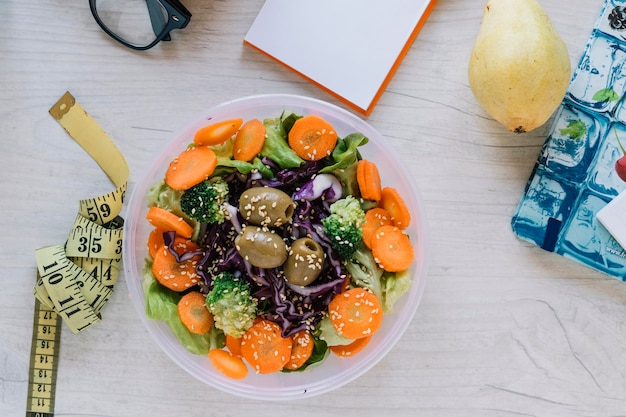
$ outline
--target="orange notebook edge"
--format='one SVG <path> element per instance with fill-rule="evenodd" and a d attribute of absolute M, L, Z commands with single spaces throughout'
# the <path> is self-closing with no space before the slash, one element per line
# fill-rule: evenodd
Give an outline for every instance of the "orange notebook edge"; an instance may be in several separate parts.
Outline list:
<path fill-rule="evenodd" d="M 386 89 L 387 86 L 411 47 L 414 41 L 429 17 L 437 2 L 437 0 L 431 0 L 402 49 L 381 85 L 379 89 L 373 98 L 365 114 L 368 115 L 372 112 L 374 107 Z"/>
<path fill-rule="evenodd" d="M 362 108 L 334 91 L 328 88 L 299 71 L 255 45 L 251 43 L 244 38 L 243 44 L 250 47 L 268 57 L 279 64 L 303 78 L 342 102 L 354 110 L 366 116 L 370 115 L 405 56 L 430 15 L 438 0 L 431 0 L 411 34 L 408 38 L 398 56 L 370 102 L 367 108 Z"/>
<path fill-rule="evenodd" d="M 299 71 L 277 58 L 244 39 L 243 43 L 248 46 L 257 51 L 268 57 L 279 64 L 291 71 L 295 73 L 304 79 L 310 82 L 347 105 L 358 112 L 366 115 L 367 110 L 360 107 L 348 100 L 342 96 Z"/>

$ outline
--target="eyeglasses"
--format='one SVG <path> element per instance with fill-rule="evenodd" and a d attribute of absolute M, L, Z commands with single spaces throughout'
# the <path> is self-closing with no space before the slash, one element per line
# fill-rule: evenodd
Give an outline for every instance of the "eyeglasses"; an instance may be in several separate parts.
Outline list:
<path fill-rule="evenodd" d="M 97 23 L 110 36 L 127 47 L 137 50 L 146 50 L 152 47 L 162 40 L 171 41 L 170 32 L 174 29 L 181 29 L 187 26 L 191 18 L 191 13 L 177 0 L 90 0 L 90 9 Z"/>

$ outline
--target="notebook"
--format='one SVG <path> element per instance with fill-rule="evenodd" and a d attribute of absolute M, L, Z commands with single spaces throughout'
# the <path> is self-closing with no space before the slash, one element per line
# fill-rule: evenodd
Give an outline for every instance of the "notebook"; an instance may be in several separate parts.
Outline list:
<path fill-rule="evenodd" d="M 244 39 L 245 44 L 266 55 L 320 87 L 361 114 L 369 115 L 434 7 L 436 0 L 342 0 L 290 1 L 266 0 Z"/>
<path fill-rule="evenodd" d="M 517 236 L 546 250 L 556 253 L 626 282 L 626 251 L 621 242 L 626 245 L 626 222 L 624 197 L 616 198 L 626 191 L 626 181 L 620 178 L 615 167 L 616 161 L 624 155 L 619 142 L 626 146 L 626 1 L 606 0 L 579 62 L 574 71 L 567 93 L 557 112 L 521 199 L 512 219 L 512 227 Z"/>

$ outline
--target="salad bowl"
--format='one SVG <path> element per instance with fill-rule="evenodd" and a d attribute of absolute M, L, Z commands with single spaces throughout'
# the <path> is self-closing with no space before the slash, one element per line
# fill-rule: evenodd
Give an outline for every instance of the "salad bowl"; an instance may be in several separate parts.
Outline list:
<path fill-rule="evenodd" d="M 383 135 L 355 115 L 329 103 L 308 97 L 280 94 L 245 97 L 220 104 L 192 118 L 188 124 L 173 135 L 172 141 L 154 157 L 154 161 L 134 184 L 128 203 L 124 236 L 124 273 L 131 299 L 139 318 L 160 348 L 179 366 L 194 377 L 212 387 L 240 397 L 262 400 L 291 400 L 324 394 L 350 382 L 367 372 L 389 353 L 402 336 L 413 319 L 425 287 L 428 253 L 428 238 L 424 209 L 414 182 Z M 165 322 L 149 319 L 146 314 L 144 271 L 148 251 L 146 243 L 153 226 L 145 220 L 149 205 L 146 197 L 152 185 L 162 180 L 169 163 L 192 142 L 195 132 L 213 121 L 241 118 L 245 120 L 256 119 L 278 118 L 284 111 L 299 115 L 316 114 L 332 124 L 340 138 L 356 132 L 366 135 L 369 141 L 358 149 L 362 157 L 375 162 L 379 170 L 382 184 L 393 185 L 403 197 L 411 216 L 411 223 L 405 231 L 413 242 L 414 261 L 409 269 L 412 282 L 410 288 L 393 304 L 393 311 L 385 315 L 381 327 L 364 349 L 353 356 L 344 358 L 330 354 L 321 362 L 301 372 L 277 372 L 270 374 L 260 374 L 252 371 L 243 379 L 228 378 L 214 368 L 206 355 L 193 354 L 183 346 Z"/>

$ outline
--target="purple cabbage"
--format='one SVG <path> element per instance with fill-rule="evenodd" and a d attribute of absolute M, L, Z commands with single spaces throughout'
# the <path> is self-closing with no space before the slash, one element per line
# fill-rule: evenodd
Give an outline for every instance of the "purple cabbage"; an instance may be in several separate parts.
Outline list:
<path fill-rule="evenodd" d="M 287 168 L 277 171 L 274 178 L 266 179 L 249 178 L 247 185 L 247 189 L 254 186 L 266 186 L 279 188 L 300 186 L 302 184 L 308 181 L 322 169 L 326 164 L 322 159 L 317 161 L 310 161 L 298 168 Z M 265 165 L 272 166 L 270 164 Z"/>
<path fill-rule="evenodd" d="M 179 263 L 193 258 L 203 254 L 202 249 L 195 250 L 186 252 L 179 254 L 175 249 L 175 239 L 176 235 L 174 231 L 169 231 L 163 233 L 164 244 Z"/>
<path fill-rule="evenodd" d="M 223 271 L 240 272 L 249 279 L 253 289 L 253 296 L 258 299 L 263 316 L 280 324 L 284 338 L 302 329 L 314 327 L 324 316 L 334 295 L 339 292 L 346 276 L 342 269 L 341 260 L 331 247 L 330 242 L 323 232 L 321 220 L 329 215 L 328 203 L 341 197 L 341 184 L 333 175 L 319 174 L 320 169 L 327 165 L 325 161 L 311 161 L 298 168 L 277 170 L 275 178 L 265 179 L 255 175 L 232 175 L 228 177 L 230 194 L 226 209 L 230 214 L 222 224 L 201 224 L 200 250 L 177 256 L 178 261 L 201 255 L 202 259 L 197 263 L 197 272 L 203 278 L 205 291 L 211 288 L 213 277 Z M 296 207 L 292 223 L 278 231 L 287 243 L 308 235 L 323 247 L 326 255 L 326 261 L 321 274 L 313 285 L 305 287 L 291 285 L 284 279 L 281 268 L 264 269 L 252 266 L 240 256 L 234 245 L 234 240 L 245 221 L 238 211 L 238 198 L 244 190 L 254 186 L 269 186 L 281 189 L 293 197 Z M 271 169 L 277 169 L 276 164 L 266 158 L 263 163 Z M 168 246 L 173 252 L 173 233 Z"/>
<path fill-rule="evenodd" d="M 303 200 L 311 201 L 322 198 L 329 203 L 336 201 L 342 197 L 343 188 L 340 182 L 334 175 L 328 174 L 318 174 L 299 188 L 292 196 L 294 201 Z"/>
<path fill-rule="evenodd" d="M 280 324 L 283 337 L 288 337 L 304 329 L 310 329 L 317 325 L 328 309 L 328 305 L 336 293 L 341 287 L 343 280 L 316 286 L 320 288 L 325 286 L 323 290 L 304 295 L 293 291 L 288 284 L 286 280 L 278 275 L 275 270 L 266 270 L 263 278 L 271 285 L 263 287 L 253 295 L 262 299 L 270 299 L 275 308 L 267 312 L 266 317 Z"/>

